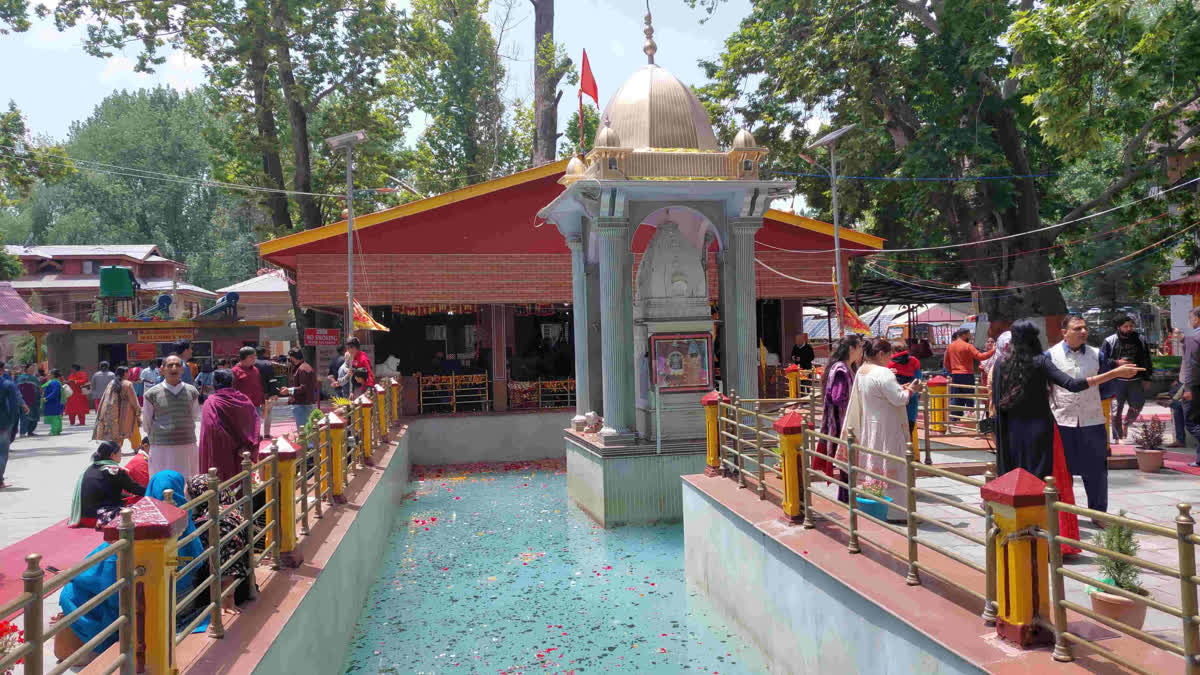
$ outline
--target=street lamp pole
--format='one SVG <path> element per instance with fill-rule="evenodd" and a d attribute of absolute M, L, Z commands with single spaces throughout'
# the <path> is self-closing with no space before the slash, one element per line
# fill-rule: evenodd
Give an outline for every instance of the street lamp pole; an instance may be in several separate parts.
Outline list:
<path fill-rule="evenodd" d="M 353 162 L 352 155 L 354 146 L 362 142 L 366 139 L 365 131 L 359 130 L 326 139 L 326 143 L 334 151 L 344 148 L 346 164 L 346 196 L 347 218 L 347 292 L 346 314 L 344 319 L 345 339 L 352 337 L 354 329 L 353 313 L 354 297 L 353 242 L 353 225 L 354 217 L 353 194 Z"/>
<path fill-rule="evenodd" d="M 837 178 L 836 141 L 844 134 L 855 128 L 857 124 L 850 124 L 826 135 L 808 146 L 810 149 L 828 145 L 830 152 L 830 165 L 828 173 L 831 180 L 831 195 L 833 218 L 834 252 L 834 270 L 835 300 L 839 322 L 839 338 L 845 334 L 840 303 L 837 303 L 837 299 L 842 293 L 840 231 L 840 227 L 837 196 Z"/>

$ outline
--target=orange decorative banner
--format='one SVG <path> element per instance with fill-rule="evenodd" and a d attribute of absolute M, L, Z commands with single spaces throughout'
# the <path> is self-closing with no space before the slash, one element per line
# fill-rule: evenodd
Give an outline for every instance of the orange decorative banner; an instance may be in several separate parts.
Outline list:
<path fill-rule="evenodd" d="M 849 331 L 862 335 L 867 336 L 871 335 L 871 330 L 868 325 L 864 322 L 850 306 L 841 295 L 841 291 L 836 282 L 835 277 L 834 289 L 839 311 L 838 310 L 839 325 L 842 333 Z"/>
<path fill-rule="evenodd" d="M 355 300 L 353 304 L 354 315 L 353 317 L 355 330 L 368 330 L 389 332 L 389 329 L 380 324 Z"/>

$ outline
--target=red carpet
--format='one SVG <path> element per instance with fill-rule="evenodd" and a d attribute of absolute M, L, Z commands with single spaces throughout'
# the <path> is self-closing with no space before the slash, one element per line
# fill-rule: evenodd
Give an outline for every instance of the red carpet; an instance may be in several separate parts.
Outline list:
<path fill-rule="evenodd" d="M 80 561 L 93 549 L 103 542 L 103 533 L 93 529 L 67 527 L 67 519 L 0 550 L 0 604 L 4 604 L 19 595 L 23 589 L 21 575 L 26 567 L 25 557 L 32 552 L 42 554 L 41 568 L 54 567 L 60 570 L 66 570 Z M 47 570 L 47 580 L 54 575 Z"/>

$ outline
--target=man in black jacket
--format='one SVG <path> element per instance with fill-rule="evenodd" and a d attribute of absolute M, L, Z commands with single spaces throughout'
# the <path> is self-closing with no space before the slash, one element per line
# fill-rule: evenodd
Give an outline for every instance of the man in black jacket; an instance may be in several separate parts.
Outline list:
<path fill-rule="evenodd" d="M 262 439 L 272 439 L 271 430 L 271 417 L 273 405 L 278 394 L 278 389 L 275 385 L 275 374 L 274 363 L 268 359 L 266 347 L 258 346 L 257 350 L 255 366 L 258 371 L 262 385 L 264 401 L 262 409 Z"/>
<path fill-rule="evenodd" d="M 1145 403 L 1145 395 L 1153 369 L 1150 351 L 1136 330 L 1133 319 L 1128 316 L 1120 316 L 1114 322 L 1117 331 L 1106 338 L 1100 349 L 1101 371 L 1114 368 L 1121 365 L 1134 365 L 1143 369 L 1136 378 L 1114 380 L 1116 395 L 1116 401 L 1112 416 L 1112 433 L 1114 441 L 1121 441 L 1139 415 Z M 1128 403 L 1128 411 L 1122 419 L 1122 411 Z"/>
<path fill-rule="evenodd" d="M 809 343 L 809 337 L 807 333 L 801 333 L 795 336 L 795 343 L 791 351 L 791 361 L 803 370 L 811 370 L 813 366 L 815 355 L 813 347 Z"/>

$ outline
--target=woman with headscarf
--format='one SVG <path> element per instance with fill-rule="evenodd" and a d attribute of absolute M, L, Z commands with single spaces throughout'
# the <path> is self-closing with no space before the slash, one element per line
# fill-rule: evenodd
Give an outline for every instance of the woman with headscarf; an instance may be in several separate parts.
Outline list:
<path fill-rule="evenodd" d="M 41 382 L 37 375 L 35 363 L 30 363 L 25 365 L 23 370 L 17 377 L 15 381 L 19 392 L 28 410 L 20 419 L 20 434 L 24 436 L 35 436 L 34 432 L 40 419 L 42 411 L 42 399 Z"/>
<path fill-rule="evenodd" d="M 225 509 L 236 501 L 236 496 L 233 490 L 227 489 L 220 492 L 219 499 L 222 509 L 218 524 L 220 536 L 222 540 L 220 558 L 223 564 L 229 564 L 222 575 L 223 583 L 227 586 L 232 582 L 244 580 L 233 593 L 234 605 L 241 605 L 252 597 L 251 591 L 255 583 L 245 552 L 238 556 L 246 547 L 247 530 L 241 527 L 245 520 L 239 508 Z M 197 529 L 202 531 L 200 538 L 203 547 L 207 549 L 209 545 L 209 536 L 207 527 L 211 519 L 207 502 L 197 505 L 193 510 L 193 520 Z M 196 499 L 208 489 L 208 475 L 199 473 L 188 481 L 187 496 L 189 500 Z M 198 579 L 203 579 L 208 575 L 207 563 L 200 567 Z M 236 557 L 234 563 L 227 562 Z"/>
<path fill-rule="evenodd" d="M 62 415 L 65 407 L 64 386 L 60 369 L 52 369 L 50 378 L 42 385 L 44 418 L 50 428 L 50 435 L 62 435 Z"/>
<path fill-rule="evenodd" d="M 843 425 L 857 368 L 863 357 L 863 340 L 858 334 L 852 334 L 841 338 L 834 348 L 824 373 L 823 388 L 824 395 L 821 433 L 833 437 L 841 437 Z M 831 462 L 819 455 L 833 456 L 834 451 L 824 440 L 818 444 L 817 453 L 812 460 L 813 468 L 839 480 L 844 480 L 845 476 L 840 470 L 836 470 Z M 839 488 L 839 501 L 848 502 L 848 494 L 845 488 Z"/>
<path fill-rule="evenodd" d="M 215 467 L 221 480 L 228 480 L 241 471 L 242 453 L 249 451 L 256 462 L 260 440 L 258 413 L 252 401 L 243 393 L 233 387 L 234 377 L 231 371 L 222 369 L 213 373 L 214 393 L 206 399 L 202 408 L 199 444 L 200 466 L 202 470 Z"/>
<path fill-rule="evenodd" d="M 54 653 L 61 661 L 109 627 L 120 616 L 119 595 L 114 593 L 55 636 Z M 118 555 L 113 555 L 82 573 L 63 587 L 59 600 L 63 613 L 51 620 L 52 624 L 66 614 L 70 614 L 116 582 Z M 146 495 L 163 501 L 167 489 L 173 490 L 173 505 L 182 506 L 186 501 L 186 485 L 182 475 L 173 471 L 161 471 L 151 478 Z M 178 568 L 182 568 L 197 556 L 203 553 L 203 545 L 194 537 L 190 542 L 178 549 Z M 194 586 L 198 575 L 194 572 L 176 579 L 176 598 L 183 598 Z M 176 616 L 176 630 L 184 626 L 197 616 L 195 608 L 178 612 Z M 118 640 L 118 632 L 114 631 L 93 650 L 94 655 L 99 655 Z M 195 526 L 190 516 L 181 538 L 195 531 Z M 97 554 L 110 545 L 104 543 L 89 553 L 87 557 Z M 207 629 L 208 621 L 202 621 L 193 632 L 202 632 Z M 207 604 L 207 594 L 202 594 L 202 606 Z"/>
<path fill-rule="evenodd" d="M 995 432 L 997 444 L 997 474 L 1002 475 L 1016 468 L 1022 468 L 1038 477 L 1051 475 L 1054 461 L 1054 421 L 1049 404 L 1049 385 L 1055 384 L 1072 392 L 1078 392 L 1114 379 L 1135 377 L 1141 369 L 1131 365 L 1118 367 L 1104 373 L 1086 378 L 1073 378 L 1062 372 L 1043 352 L 1038 328 L 1030 321 L 1022 320 L 1013 324 L 1011 331 L 1011 346 L 993 368 L 992 402 L 996 415 Z"/>
<path fill-rule="evenodd" d="M 869 453 L 859 453 L 857 465 L 874 473 L 902 482 L 905 475 L 905 460 L 910 438 L 907 417 L 907 404 L 920 386 L 919 381 L 911 380 L 902 386 L 888 367 L 893 348 L 886 339 L 879 338 L 866 342 L 864 351 L 865 361 L 856 373 L 843 424 L 842 437 L 848 439 L 853 432 L 856 444 L 894 456 L 899 461 L 890 461 Z M 897 505 L 904 503 L 904 488 L 886 483 L 886 494 Z M 838 446 L 838 460 L 846 461 L 845 446 Z M 894 511 L 889 510 L 889 520 L 893 517 Z"/>
<path fill-rule="evenodd" d="M 132 450 L 137 450 L 141 444 L 141 435 L 138 423 L 142 411 L 132 384 L 127 378 L 128 369 L 121 365 L 115 372 L 115 377 L 100 396 L 96 424 L 93 435 L 93 440 L 110 441 L 114 442 L 119 446 L 128 438 Z"/>
<path fill-rule="evenodd" d="M 139 484 L 119 465 L 120 447 L 114 442 L 106 441 L 101 443 L 91 458 L 91 463 L 79 477 L 74 493 L 69 521 L 69 527 L 101 527 L 118 516 L 120 509 L 126 505 L 126 495 L 143 496 L 147 489 Z"/>

